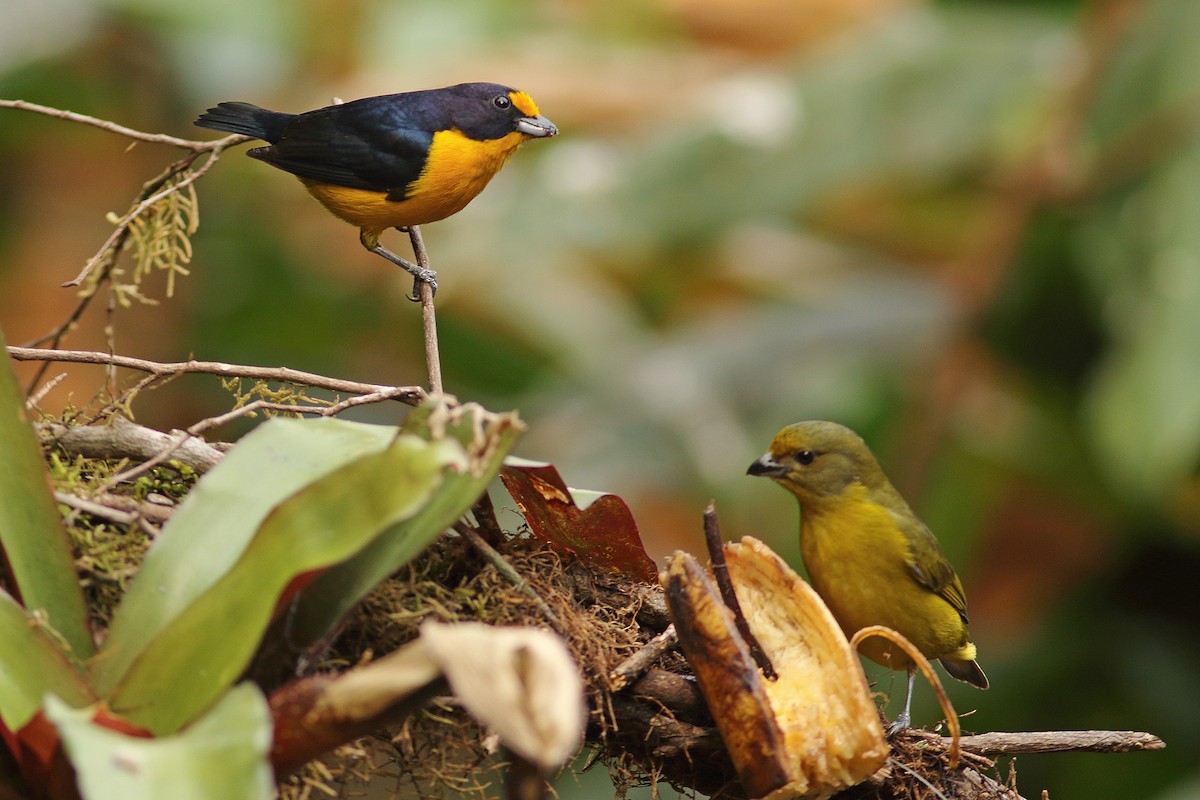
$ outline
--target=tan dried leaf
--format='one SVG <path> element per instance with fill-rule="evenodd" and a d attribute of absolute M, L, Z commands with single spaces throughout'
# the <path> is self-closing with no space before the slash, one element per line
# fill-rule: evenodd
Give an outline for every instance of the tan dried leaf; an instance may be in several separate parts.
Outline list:
<path fill-rule="evenodd" d="M 470 713 L 500 736 L 503 742 L 516 753 L 546 769 L 556 767 L 573 754 L 580 744 L 586 720 L 583 699 L 583 687 L 577 666 L 560 638 L 548 631 L 525 627 L 501 627 L 471 622 L 449 625 L 426 621 L 421 627 L 421 637 L 435 661 L 440 665 L 453 690 Z"/>

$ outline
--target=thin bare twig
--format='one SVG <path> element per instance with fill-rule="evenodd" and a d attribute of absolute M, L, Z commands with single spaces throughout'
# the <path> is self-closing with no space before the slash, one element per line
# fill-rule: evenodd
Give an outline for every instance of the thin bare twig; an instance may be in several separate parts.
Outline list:
<path fill-rule="evenodd" d="M 63 286 L 79 286 L 99 267 L 103 268 L 101 275 L 84 293 L 67 320 L 31 344 L 49 343 L 56 348 L 68 332 L 73 329 L 98 292 L 98 287 L 108 280 L 116 260 L 124 249 L 134 222 L 147 210 L 169 196 L 186 188 L 211 168 L 226 148 L 251 140 L 251 136 L 233 135 L 210 141 L 189 140 L 163 134 L 146 133 L 91 116 L 19 100 L 0 100 L 0 107 L 26 111 L 95 127 L 140 142 L 168 145 L 186 150 L 187 154 L 169 166 L 155 178 L 145 184 L 131 207 L 102 246 L 89 260 L 81 272 Z M 29 394 L 42 382 L 48 365 L 42 365 L 30 383 Z M 193 161 L 203 155 L 208 156 L 205 164 L 195 171 L 190 170 Z M 176 177 L 184 173 L 184 177 L 176 181 Z"/>
<path fill-rule="evenodd" d="M 435 314 L 433 287 L 428 283 L 420 280 L 418 289 L 422 312 L 425 349 L 429 382 L 429 393 L 434 394 L 442 394 L 443 388 Z M 415 225 L 408 228 L 411 243 L 418 266 L 424 269 L 430 269 L 430 262 L 419 227 Z"/>
<path fill-rule="evenodd" d="M 97 517 L 119 524 L 132 525 L 143 519 L 159 524 L 165 523 L 173 513 L 173 507 L 138 501 L 134 498 L 119 495 L 103 494 L 91 499 L 84 498 L 62 491 L 55 491 L 54 496 L 56 502 Z"/>
<path fill-rule="evenodd" d="M 173 146 L 199 153 L 207 152 L 223 148 L 246 141 L 250 141 L 252 137 L 236 134 L 212 141 L 201 141 L 189 140 L 163 134 L 148 133 L 125 127 L 113 122 L 66 110 L 53 108 L 21 100 L 12 100 L 0 99 L 0 108 L 8 108 L 27 111 L 65 120 L 89 125 L 139 141 Z"/>
<path fill-rule="evenodd" d="M 98 502 L 79 497 L 66 492 L 54 491 L 54 497 L 55 501 L 66 506 L 115 523 L 125 525 L 133 525 L 137 519 L 137 515 L 129 511 L 115 509 Z"/>
<path fill-rule="evenodd" d="M 1058 752 L 1086 752 L 1113 753 L 1162 750 L 1166 745 L 1159 737 L 1147 732 L 1131 731 L 1086 730 L 1080 731 L 1003 732 L 992 732 L 960 737 L 961 748 L 985 756 Z M 944 741 L 948 741 L 948 737 L 940 737 Z"/>
<path fill-rule="evenodd" d="M 128 482 L 170 459 L 174 453 L 188 441 L 205 431 L 215 428 L 235 419 L 263 410 L 303 411 L 311 407 L 297 406 L 286 406 L 268 401 L 258 400 L 219 415 L 202 420 L 183 430 L 177 430 L 172 432 L 164 448 L 146 461 L 110 477 L 101 487 L 105 491 L 123 482 Z"/>
<path fill-rule="evenodd" d="M 130 481 L 149 471 L 155 467 L 168 461 L 174 453 L 188 441 L 193 438 L 193 434 L 188 430 L 176 430 L 171 433 L 166 446 L 161 451 L 145 461 L 137 465 L 112 476 L 101 485 L 101 491 L 109 491 L 118 484 Z"/>
<path fill-rule="evenodd" d="M 227 378 L 241 378 L 283 382 L 336 392 L 360 395 L 387 395 L 387 399 L 395 399 L 415 406 L 426 397 L 425 389 L 415 386 L 391 386 L 338 379 L 284 367 L 266 367 L 235 364 L 224 362 L 191 360 L 180 362 L 162 362 L 95 351 L 65 350 L 8 346 L 8 354 L 15 360 L 95 364 L 122 367 L 165 377 L 194 373 L 218 375 Z"/>
<path fill-rule="evenodd" d="M 57 375 L 46 382 L 36 391 L 30 394 L 26 402 L 26 408 L 37 410 L 39 404 L 43 398 L 63 381 L 67 377 L 68 373 L 64 372 Z"/>
<path fill-rule="evenodd" d="M 932 792 L 934 797 L 938 800 L 951 800 L 926 778 L 907 765 L 898 760 L 893 757 L 888 759 L 888 765 L 906 772 Z"/>
<path fill-rule="evenodd" d="M 777 680 L 777 674 L 769 658 L 751 630 L 739 602 L 729 574 L 714 501 L 710 501 L 703 514 L 705 536 L 714 578 L 726 607 L 732 612 L 737 629 L 743 640 L 747 645 L 756 664 L 768 680 Z"/>

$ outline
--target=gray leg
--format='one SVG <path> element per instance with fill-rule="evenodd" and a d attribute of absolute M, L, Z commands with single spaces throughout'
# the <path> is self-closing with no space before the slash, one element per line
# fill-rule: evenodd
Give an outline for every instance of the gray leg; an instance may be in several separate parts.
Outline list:
<path fill-rule="evenodd" d="M 911 720 L 910 707 L 914 687 L 915 675 L 914 669 L 911 665 L 907 671 L 907 689 L 905 702 L 901 712 L 896 719 L 888 728 L 888 733 L 893 734 L 910 726 Z"/>
<path fill-rule="evenodd" d="M 435 295 L 437 288 L 436 272 L 422 267 L 399 256 L 380 244 L 377 237 L 368 237 L 364 231 L 360 231 L 360 240 L 364 247 L 373 253 L 382 257 L 410 273 L 414 279 L 413 296 L 409 299 L 418 300 L 420 296 L 419 287 L 420 282 L 429 284 L 432 291 Z"/>

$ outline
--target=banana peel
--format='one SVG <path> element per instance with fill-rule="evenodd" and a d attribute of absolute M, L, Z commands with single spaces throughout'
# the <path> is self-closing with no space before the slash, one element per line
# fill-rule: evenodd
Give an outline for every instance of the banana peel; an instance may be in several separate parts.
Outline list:
<path fill-rule="evenodd" d="M 715 585 L 693 556 L 677 550 L 660 576 L 683 651 L 691 664 L 748 797 L 775 800 L 826 798 L 868 778 L 881 767 L 889 755 L 883 729 L 860 663 L 830 612 L 811 587 L 760 540 L 745 536 L 740 543 L 725 544 L 724 550 L 730 576 L 748 625 L 778 673 L 778 679 L 769 682 L 758 669 Z"/>

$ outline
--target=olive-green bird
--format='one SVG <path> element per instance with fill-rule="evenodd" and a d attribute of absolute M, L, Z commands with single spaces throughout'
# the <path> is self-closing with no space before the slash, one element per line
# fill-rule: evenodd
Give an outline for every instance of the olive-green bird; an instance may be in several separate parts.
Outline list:
<path fill-rule="evenodd" d="M 796 496 L 801 508 L 800 543 L 802 557 L 814 587 L 848 637 L 867 626 L 877 624 L 894 629 L 910 640 L 928 658 L 938 658 L 951 676 L 986 690 L 989 681 L 976 661 L 976 648 L 969 635 L 966 597 L 960 581 L 935 538 L 888 480 L 866 443 L 850 429 L 830 421 L 811 421 L 792 424 L 776 434 L 767 453 L 750 465 L 747 474 L 771 478 Z M 904 709 L 889 729 L 893 731 L 909 726 L 915 664 L 898 648 L 878 636 L 863 641 L 860 652 L 881 665 L 909 672 Z"/>

